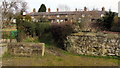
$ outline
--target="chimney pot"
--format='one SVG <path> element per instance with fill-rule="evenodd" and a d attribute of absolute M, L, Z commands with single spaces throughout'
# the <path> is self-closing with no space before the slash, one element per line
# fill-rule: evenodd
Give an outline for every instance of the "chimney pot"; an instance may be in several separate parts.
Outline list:
<path fill-rule="evenodd" d="M 105 7 L 102 7 L 102 11 L 105 11 Z"/>
<path fill-rule="evenodd" d="M 48 12 L 51 12 L 51 10 L 52 9 L 48 8 Z"/>
<path fill-rule="evenodd" d="M 57 13 L 59 10 L 59 8 L 57 8 Z"/>
<path fill-rule="evenodd" d="M 36 9 L 34 7 L 33 12 L 36 12 Z"/>
<path fill-rule="evenodd" d="M 84 11 L 87 11 L 87 7 L 84 7 Z"/>
<path fill-rule="evenodd" d="M 77 8 L 74 10 L 77 11 Z"/>

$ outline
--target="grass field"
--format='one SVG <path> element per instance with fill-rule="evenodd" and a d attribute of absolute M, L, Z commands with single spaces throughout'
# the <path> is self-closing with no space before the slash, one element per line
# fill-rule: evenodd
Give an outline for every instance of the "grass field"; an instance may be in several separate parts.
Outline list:
<path fill-rule="evenodd" d="M 43 56 L 28 57 L 18 57 L 12 56 L 5 54 L 7 55 L 4 55 L 3 61 L 3 65 L 6 66 L 118 66 L 118 59 L 106 58 L 93 57 L 85 56 L 80 56 L 74 55 L 62 50 L 55 47 L 47 47 L 46 50 L 45 56 L 41 57 Z"/>

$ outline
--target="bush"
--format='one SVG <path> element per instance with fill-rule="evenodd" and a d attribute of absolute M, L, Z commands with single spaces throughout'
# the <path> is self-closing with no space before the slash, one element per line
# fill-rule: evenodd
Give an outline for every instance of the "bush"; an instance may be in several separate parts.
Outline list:
<path fill-rule="evenodd" d="M 57 24 L 59 23 L 55 23 L 53 24 L 52 25 L 51 30 L 53 37 L 53 38 L 55 42 L 58 46 L 59 47 L 63 49 L 65 49 L 64 45 L 64 41 L 65 41 L 67 36 L 71 34 L 73 31 L 72 24 L 70 23 L 65 23 Z"/>
<path fill-rule="evenodd" d="M 104 16 L 101 18 L 95 21 L 97 22 L 93 24 L 93 27 L 97 27 L 95 28 L 103 30 L 111 31 L 112 25 L 113 27 L 114 19 L 114 18 L 117 14 L 115 12 L 109 11 L 110 12 L 106 12 Z"/>
<path fill-rule="evenodd" d="M 44 23 L 38 22 L 37 21 L 35 31 L 36 35 L 39 39 L 39 41 L 46 44 L 47 45 L 53 45 L 54 44 L 51 32 L 51 24 L 47 22 L 48 23 Z"/>
<path fill-rule="evenodd" d="M 23 26 L 26 21 L 23 20 L 23 16 L 22 15 L 18 15 L 18 17 L 16 19 L 17 24 L 16 22 L 17 32 L 17 42 L 22 42 L 26 36 L 25 35 L 25 31 L 24 26 Z"/>
<path fill-rule="evenodd" d="M 48 46 L 52 45 L 56 45 L 54 43 L 54 41 L 51 31 L 48 32 L 43 34 L 39 39 L 40 42 L 44 43 Z"/>
<path fill-rule="evenodd" d="M 32 22 L 24 21 L 23 24 L 24 30 L 23 28 L 24 32 L 28 35 L 31 35 L 32 37 L 35 36 L 35 27 L 36 27 L 34 23 Z"/>
<path fill-rule="evenodd" d="M 23 41 L 26 42 L 31 42 L 38 43 L 39 41 L 37 37 L 32 38 L 34 37 L 28 37 Z"/>
<path fill-rule="evenodd" d="M 26 39 L 22 39 L 24 40 L 22 41 L 33 42 L 36 40 L 32 40 L 35 38 L 32 39 L 31 37 L 37 37 L 38 38 L 40 42 L 46 43 L 47 45 L 51 45 L 55 44 L 59 47 L 63 49 L 65 48 L 64 45 L 64 41 L 65 41 L 67 36 L 69 35 L 74 31 L 72 26 L 74 25 L 71 23 L 64 23 L 64 22 L 60 24 L 56 23 L 50 24 L 52 23 L 47 23 L 35 22 L 23 21 L 20 23 L 19 30 L 19 31 L 22 30 L 20 33 L 21 34 L 25 34 L 26 38 L 25 36 Z M 28 37 L 30 38 L 27 38 Z"/>
<path fill-rule="evenodd" d="M 38 37 L 40 37 L 45 33 L 49 32 L 50 30 L 50 24 L 48 23 L 42 23 L 38 22 L 34 25 L 37 26 L 35 28 L 35 32 Z"/>

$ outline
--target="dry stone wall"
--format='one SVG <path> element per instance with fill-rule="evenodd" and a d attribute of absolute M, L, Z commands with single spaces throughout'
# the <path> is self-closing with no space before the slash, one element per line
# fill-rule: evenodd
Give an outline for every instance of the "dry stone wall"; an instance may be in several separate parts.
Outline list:
<path fill-rule="evenodd" d="M 12 55 L 23 56 L 27 56 L 40 55 L 44 56 L 45 47 L 44 43 L 9 43 L 7 47 L 8 47 L 8 52 Z"/>
<path fill-rule="evenodd" d="M 67 51 L 77 54 L 87 55 L 100 56 L 120 56 L 120 35 L 118 34 L 112 34 L 96 33 L 91 33 L 87 32 L 89 33 L 79 32 L 81 33 L 73 34 L 70 36 L 68 36 L 66 41 L 65 42 L 65 46 Z"/>

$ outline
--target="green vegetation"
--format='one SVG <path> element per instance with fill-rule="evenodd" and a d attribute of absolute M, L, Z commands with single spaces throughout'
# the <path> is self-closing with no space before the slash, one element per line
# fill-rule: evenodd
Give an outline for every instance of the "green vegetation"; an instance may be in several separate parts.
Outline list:
<path fill-rule="evenodd" d="M 14 39 L 17 37 L 17 31 L 11 31 L 11 38 Z"/>
<path fill-rule="evenodd" d="M 37 37 L 36 38 L 34 37 L 35 38 L 29 37 L 28 37 L 24 40 L 22 41 L 24 42 L 28 42 L 39 43 L 39 41 Z"/>
<path fill-rule="evenodd" d="M 8 65 L 17 66 L 15 65 L 24 66 L 24 65 L 31 66 L 116 66 L 118 65 L 118 61 L 117 59 L 107 58 L 91 57 L 89 56 L 75 55 L 59 49 L 57 48 L 48 49 L 50 48 L 48 47 L 45 49 L 47 50 L 44 57 L 39 56 L 35 57 L 16 57 L 18 56 L 10 58 L 8 57 L 3 58 L 3 65 L 7 65 L 10 66 Z"/>
<path fill-rule="evenodd" d="M 42 4 L 39 9 L 38 12 L 46 12 L 46 8 L 45 4 Z"/>
<path fill-rule="evenodd" d="M 16 22 L 17 34 L 17 39 L 16 37 L 17 41 L 18 42 L 22 42 L 22 40 L 26 37 L 25 34 L 23 26 L 24 20 L 23 21 L 24 17 L 22 15 L 18 15 L 17 17 L 16 15 L 16 20 L 17 24 Z"/>
<path fill-rule="evenodd" d="M 64 22 L 60 24 L 56 23 L 50 24 L 52 23 L 46 22 L 48 23 L 43 22 L 45 23 L 41 22 L 31 22 L 27 19 L 29 18 L 22 19 L 25 18 L 20 16 L 17 20 L 18 24 L 17 22 L 17 26 L 18 36 L 17 35 L 18 42 L 24 42 L 22 41 L 29 42 L 40 42 L 44 43 L 49 46 L 50 45 L 55 45 L 60 48 L 65 49 L 64 46 L 64 40 L 66 40 L 66 37 L 72 33 L 73 31 L 72 23 L 64 23 Z M 31 40 L 31 36 L 33 39 L 37 37 L 39 39 L 33 40 L 35 41 Z"/>
<path fill-rule="evenodd" d="M 65 49 L 64 42 L 66 39 L 66 37 L 72 33 L 73 33 L 74 29 L 73 31 L 74 28 L 71 26 L 74 24 L 70 23 L 63 23 L 59 24 L 55 23 L 57 24 L 52 24 L 51 30 L 52 36 L 53 34 L 53 38 L 54 40 L 56 45 L 60 48 Z"/>
<path fill-rule="evenodd" d="M 54 44 L 54 40 L 53 37 L 51 33 L 52 32 L 50 32 L 43 34 L 39 39 L 39 41 L 45 43 L 46 46 L 56 45 Z"/>
<path fill-rule="evenodd" d="M 7 52 L 5 52 L 3 56 L 3 58 L 10 58 L 15 57 Z"/>
<path fill-rule="evenodd" d="M 86 57 L 95 58 L 100 58 L 109 59 L 113 59 L 120 60 L 120 57 L 118 56 L 95 56 L 87 55 L 83 55 L 73 54 L 69 52 L 65 51 L 62 51 L 62 53 L 71 55 L 76 56 Z"/>
<path fill-rule="evenodd" d="M 47 47 L 46 48 L 50 46 L 51 45 L 57 46 L 58 47 L 62 49 L 65 49 L 64 42 L 66 39 L 66 37 L 74 32 L 73 24 L 71 23 L 63 23 L 65 22 L 58 24 L 59 23 L 54 23 L 52 24 L 48 22 L 32 22 L 30 17 L 29 16 L 25 17 L 27 16 L 21 17 L 23 16 L 17 16 L 20 18 L 17 18 L 17 22 L 18 36 L 19 41 L 30 42 L 34 42 L 38 43 L 40 42 L 45 43 Z M 55 66 L 60 64 L 61 65 L 82 65 L 80 66 L 85 65 L 101 65 L 99 64 L 106 65 L 117 65 L 119 58 L 120 57 L 112 56 L 103 57 L 101 56 L 95 56 L 79 55 L 71 54 L 71 53 L 64 51 L 57 52 L 57 50 L 52 50 L 50 51 L 48 50 L 49 53 L 46 53 L 46 55 L 44 57 L 38 56 L 36 61 L 36 58 L 32 59 L 31 58 L 19 57 L 14 60 L 15 59 L 11 59 L 13 60 L 13 62 L 17 60 L 18 62 L 18 58 L 23 60 L 19 60 L 21 61 L 19 62 L 23 62 L 27 63 L 31 61 L 32 64 L 27 64 L 30 65 L 40 65 L 51 66 Z M 107 20 L 112 19 L 113 21 L 114 15 L 115 14 L 110 12 L 111 15 L 107 14 L 102 18 L 104 19 L 101 19 L 101 23 L 105 25 L 104 26 L 102 25 L 105 30 L 110 29 L 111 27 L 111 23 L 113 23 L 114 22 L 110 21 Z M 79 22 L 77 25 L 81 26 L 81 25 Z M 26 59 L 29 61 L 26 61 L 22 59 Z M 112 22 L 110 23 L 105 23 L 107 22 Z M 4 56 L 8 56 L 7 54 Z M 73 63 L 74 61 L 76 63 Z M 110 26 L 105 26 L 108 25 Z M 94 34 L 89 34 L 92 35 Z M 89 62 L 84 62 L 87 61 Z M 71 62 L 72 60 L 73 62 Z M 24 18 L 26 19 L 23 19 Z M 72 59 L 73 58 L 75 59 Z M 32 63 L 33 62 L 35 63 Z"/>
<path fill-rule="evenodd" d="M 34 25 L 37 25 L 35 27 L 35 31 L 37 32 L 35 32 L 38 37 L 42 37 L 40 36 L 45 34 L 43 33 L 48 33 L 50 31 L 51 25 L 48 23 L 44 23 L 38 22 Z"/>
<path fill-rule="evenodd" d="M 95 22 L 93 27 L 97 27 L 95 28 L 103 30 L 111 31 L 111 29 L 114 23 L 115 23 L 114 19 L 117 15 L 117 13 L 110 11 L 108 12 L 106 12 L 104 16 L 102 18 L 98 19 L 97 18 L 96 24 Z M 117 20 L 117 22 L 118 22 L 118 21 Z"/>
<path fill-rule="evenodd" d="M 111 30 L 112 25 L 114 22 L 114 17 L 116 16 L 115 12 L 108 11 L 110 12 L 106 12 L 105 16 L 102 18 L 102 22 L 104 26 L 105 29 L 107 30 Z"/>
<path fill-rule="evenodd" d="M 2 35 L 3 39 L 15 39 L 17 35 L 17 32 L 15 31 L 4 31 L 3 33 L 3 37 Z"/>

